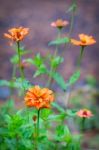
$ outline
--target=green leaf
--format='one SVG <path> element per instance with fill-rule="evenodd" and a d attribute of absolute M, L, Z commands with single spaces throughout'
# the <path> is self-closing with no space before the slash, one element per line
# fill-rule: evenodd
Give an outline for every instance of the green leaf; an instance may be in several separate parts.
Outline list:
<path fill-rule="evenodd" d="M 80 71 L 76 71 L 70 78 L 69 80 L 69 84 L 74 84 L 80 77 Z"/>
<path fill-rule="evenodd" d="M 75 135 L 77 134 L 73 135 L 72 134 L 70 142 L 68 141 L 66 141 L 68 144 L 66 148 L 66 150 L 81 150 L 81 142 L 80 141 L 81 135 Z"/>
<path fill-rule="evenodd" d="M 49 109 L 45 109 L 47 108 L 43 109 L 40 111 L 40 117 L 44 120 L 45 120 L 50 116 L 48 115 L 52 114 L 52 111 Z"/>
<path fill-rule="evenodd" d="M 11 121 L 11 115 L 10 117 L 7 113 L 5 116 L 5 121 L 9 124 Z"/>
<path fill-rule="evenodd" d="M 44 61 L 43 56 L 42 58 L 39 52 L 33 59 L 31 58 L 26 59 L 26 63 L 27 62 L 37 67 L 39 67 L 43 64 L 44 66 Z"/>
<path fill-rule="evenodd" d="M 44 62 L 42 57 L 41 56 L 39 52 L 34 58 L 33 61 L 34 59 L 34 65 L 38 67 L 42 64 L 44 63 L 42 62 Z"/>
<path fill-rule="evenodd" d="M 62 75 L 57 72 L 56 72 L 52 74 L 52 76 L 57 83 L 62 89 L 62 90 L 66 90 L 66 84 L 62 76 L 60 76 Z"/>
<path fill-rule="evenodd" d="M 28 49 L 28 51 L 24 50 L 22 50 L 21 49 L 20 54 L 22 57 L 23 55 L 31 53 Z"/>
<path fill-rule="evenodd" d="M 75 116 L 77 111 L 75 110 L 67 109 L 67 111 L 66 112 L 68 116 L 73 117 Z"/>
<path fill-rule="evenodd" d="M 71 12 L 75 12 L 77 8 L 77 7 L 76 3 L 73 3 L 66 12 L 66 13 Z"/>
<path fill-rule="evenodd" d="M 9 81 L 5 80 L 0 80 L 0 86 L 9 86 Z"/>
<path fill-rule="evenodd" d="M 33 76 L 34 78 L 42 74 L 43 74 L 47 73 L 47 69 L 45 65 L 43 64 L 41 64 L 38 69 Z"/>
<path fill-rule="evenodd" d="M 56 127 L 56 138 L 54 138 L 58 141 L 61 141 L 64 136 L 65 132 L 64 130 L 64 126 L 62 125 L 60 125 Z"/>
<path fill-rule="evenodd" d="M 25 59 L 25 61 L 33 65 L 34 65 L 34 62 L 32 58 L 27 58 L 29 59 Z"/>
<path fill-rule="evenodd" d="M 64 59 L 62 57 L 58 56 L 54 58 L 51 60 L 51 65 L 55 68 L 61 63 L 62 63 Z"/>
<path fill-rule="evenodd" d="M 35 71 L 35 72 L 33 76 L 34 78 L 42 74 L 40 70 L 39 70 Z"/>
<path fill-rule="evenodd" d="M 6 103 L 9 108 L 13 108 L 15 104 L 14 101 L 14 100 L 11 99 Z"/>
<path fill-rule="evenodd" d="M 56 138 L 55 136 L 56 140 L 64 142 L 62 141 L 64 141 L 68 143 L 71 141 L 71 134 L 68 127 L 65 125 L 66 126 L 62 125 L 58 125 L 56 129 Z"/>
<path fill-rule="evenodd" d="M 14 55 L 10 60 L 12 64 L 18 64 L 19 59 L 18 55 Z"/>
<path fill-rule="evenodd" d="M 62 113 L 59 115 L 50 115 L 48 118 L 48 120 L 55 121 L 59 121 L 63 120 L 66 116 L 66 113 Z"/>
<path fill-rule="evenodd" d="M 70 39 L 67 37 L 63 38 L 59 38 L 53 41 L 49 42 L 48 46 L 49 44 L 49 46 L 54 45 L 58 45 L 65 44 L 70 42 Z"/>
<path fill-rule="evenodd" d="M 54 102 L 53 101 L 52 106 L 58 110 L 59 111 L 63 113 L 66 111 L 58 104 L 59 103 Z"/>
<path fill-rule="evenodd" d="M 25 80 L 20 79 L 22 78 L 18 78 L 14 81 L 12 81 L 0 80 L 0 86 L 6 86 L 14 88 L 19 88 L 23 89 L 23 86 L 25 90 L 26 90 L 31 87 L 31 85 L 28 80 L 23 79 Z"/>
<path fill-rule="evenodd" d="M 88 84 L 89 85 L 93 87 L 96 86 L 97 82 L 97 80 L 95 79 L 96 78 L 90 75 L 89 74 L 86 78 L 86 80 Z"/>
<path fill-rule="evenodd" d="M 22 78 L 17 78 L 15 82 L 14 83 L 14 87 L 23 89 L 23 86 L 25 90 L 26 90 L 31 87 L 31 85 L 28 80 L 23 79 L 25 80 L 20 79 Z"/>

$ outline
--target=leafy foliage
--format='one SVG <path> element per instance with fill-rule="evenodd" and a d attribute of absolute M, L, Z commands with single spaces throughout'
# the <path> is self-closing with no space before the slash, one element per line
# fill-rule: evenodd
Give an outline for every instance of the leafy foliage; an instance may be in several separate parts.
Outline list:
<path fill-rule="evenodd" d="M 15 150 L 23 150 L 21 149 L 30 150 L 35 150 L 34 144 L 35 142 L 35 124 L 32 118 L 37 114 L 37 110 L 33 109 L 22 109 L 18 111 L 16 111 L 14 105 L 13 100 L 9 100 L 5 105 L 0 108 L 0 120 L 1 118 L 0 127 L 0 150 L 4 150 L 9 149 L 13 150 L 13 146 Z M 52 149 L 56 149 L 56 147 L 60 149 L 60 144 L 56 144 L 56 142 L 61 142 L 61 143 L 61 147 L 66 148 L 69 146 L 70 146 L 72 140 L 73 148 L 74 146 L 76 141 L 76 145 L 79 140 L 72 137 L 71 133 L 67 126 L 61 125 L 60 126 L 60 122 L 62 122 L 66 116 L 67 115 L 63 109 L 59 105 L 54 103 L 54 106 L 62 113 L 60 114 L 53 114 L 53 111 L 49 109 L 42 109 L 40 113 L 40 133 L 38 141 L 39 143 L 38 149 L 42 149 L 46 150 L 46 149 L 50 150 L 50 146 L 54 148 Z M 46 134 L 46 129 L 49 128 L 51 133 L 53 129 L 52 122 L 54 122 L 52 121 L 57 122 L 57 126 L 52 137 L 50 134 Z M 53 138 L 54 143 L 53 141 L 48 139 Z M 65 143 L 66 144 L 62 144 L 64 141 Z"/>
<path fill-rule="evenodd" d="M 49 44 L 49 46 L 54 45 L 60 45 L 65 44 L 70 42 L 70 39 L 67 37 L 63 38 L 59 38 L 53 41 L 49 42 L 48 46 Z"/>

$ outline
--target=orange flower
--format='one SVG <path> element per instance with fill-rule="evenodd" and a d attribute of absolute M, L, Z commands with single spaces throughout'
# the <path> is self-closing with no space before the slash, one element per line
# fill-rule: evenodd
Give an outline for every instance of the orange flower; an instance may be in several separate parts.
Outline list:
<path fill-rule="evenodd" d="M 46 108 L 50 108 L 50 103 L 54 101 L 54 95 L 52 91 L 47 88 L 40 88 L 39 86 L 35 86 L 31 88 L 27 91 L 25 98 L 25 102 L 26 106 L 31 107 L 36 107 L 37 109 Z"/>
<path fill-rule="evenodd" d="M 15 42 L 22 41 L 28 33 L 29 29 L 29 28 L 18 27 L 16 28 L 12 28 L 7 31 L 10 33 L 6 33 L 3 35 L 7 38 L 12 40 L 13 41 L 17 41 Z"/>
<path fill-rule="evenodd" d="M 68 21 L 64 21 L 61 19 L 60 19 L 56 20 L 56 21 L 51 23 L 52 28 L 53 27 L 56 27 L 60 29 L 64 27 L 69 24 Z"/>
<path fill-rule="evenodd" d="M 80 41 L 73 39 L 71 39 L 71 43 L 78 46 L 86 46 L 91 45 L 96 43 L 95 39 L 91 36 L 89 36 L 85 34 L 79 34 Z"/>
<path fill-rule="evenodd" d="M 84 118 L 89 118 L 93 116 L 92 112 L 90 110 L 86 109 L 82 109 L 78 111 L 77 114 L 79 117 Z"/>

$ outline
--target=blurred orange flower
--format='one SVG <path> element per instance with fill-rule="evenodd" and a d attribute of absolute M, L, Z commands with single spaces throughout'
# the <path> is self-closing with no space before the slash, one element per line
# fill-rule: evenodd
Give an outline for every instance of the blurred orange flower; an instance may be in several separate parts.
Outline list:
<path fill-rule="evenodd" d="M 77 114 L 79 117 L 84 118 L 89 118 L 93 116 L 92 112 L 90 110 L 86 109 L 82 109 L 78 111 Z"/>
<path fill-rule="evenodd" d="M 85 34 L 79 34 L 80 41 L 73 39 L 71 39 L 71 43 L 78 46 L 86 46 L 91 45 L 96 43 L 96 40 L 91 36 L 89 36 Z"/>
<path fill-rule="evenodd" d="M 31 107 L 36 107 L 37 109 L 46 108 L 50 108 L 50 103 L 54 101 L 54 96 L 53 91 L 52 91 L 47 88 L 40 88 L 40 87 L 36 85 L 36 86 L 33 87 L 28 90 L 25 97 L 25 102 L 26 106 Z"/>
<path fill-rule="evenodd" d="M 8 30 L 8 33 L 4 33 L 4 36 L 7 38 L 12 40 L 13 41 L 17 41 L 15 42 L 22 41 L 28 33 L 29 32 L 29 28 L 18 27 L 16 28 L 12 28 Z"/>
<path fill-rule="evenodd" d="M 60 19 L 56 20 L 56 21 L 51 23 L 52 28 L 53 27 L 56 27 L 60 29 L 64 27 L 70 23 L 67 21 L 61 20 L 63 19 Z"/>

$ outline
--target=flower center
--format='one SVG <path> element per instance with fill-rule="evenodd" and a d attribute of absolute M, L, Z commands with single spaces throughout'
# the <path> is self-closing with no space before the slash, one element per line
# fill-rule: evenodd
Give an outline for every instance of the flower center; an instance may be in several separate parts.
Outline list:
<path fill-rule="evenodd" d="M 86 109 L 83 113 L 83 115 L 86 115 L 87 117 L 87 113 Z"/>
<path fill-rule="evenodd" d="M 83 42 L 81 43 L 86 43 L 86 39 L 84 38 L 80 40 Z"/>

